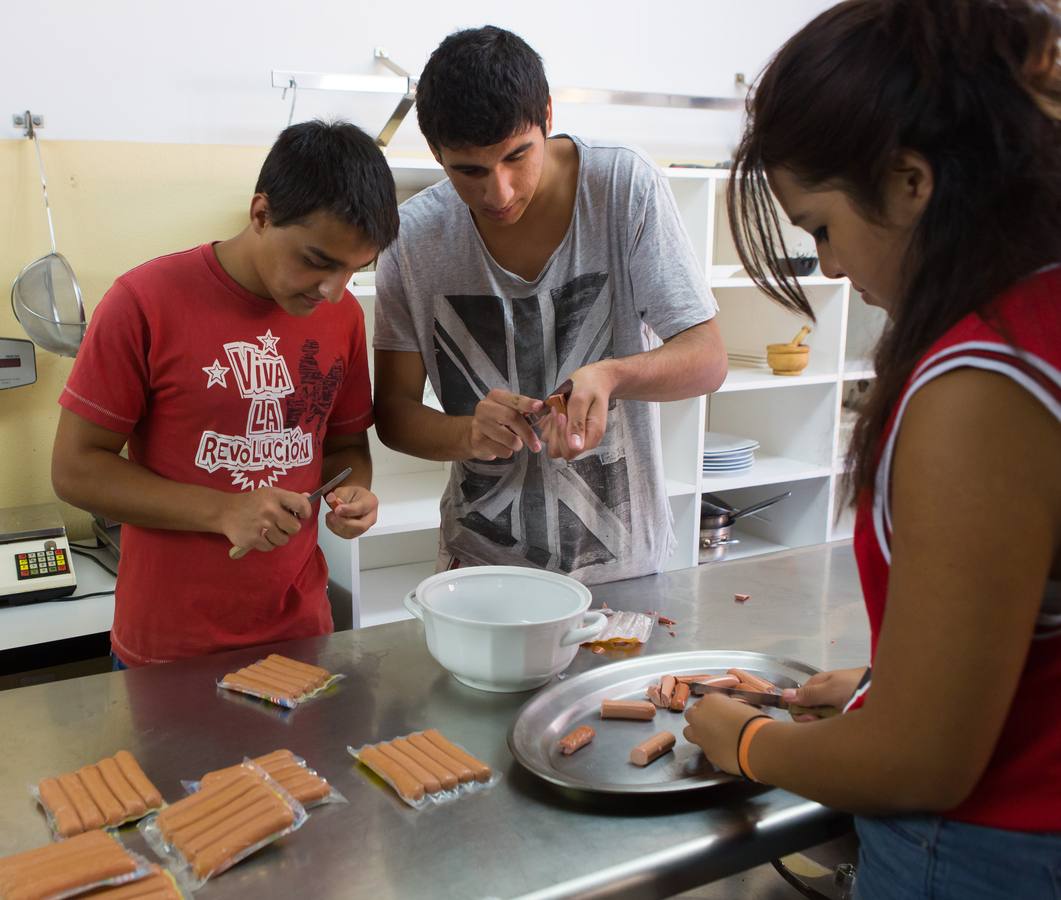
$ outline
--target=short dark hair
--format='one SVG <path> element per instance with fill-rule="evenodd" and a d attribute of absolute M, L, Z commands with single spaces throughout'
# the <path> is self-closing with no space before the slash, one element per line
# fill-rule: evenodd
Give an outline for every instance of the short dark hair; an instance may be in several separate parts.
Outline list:
<path fill-rule="evenodd" d="M 418 122 L 423 135 L 431 146 L 456 148 L 491 146 L 535 124 L 546 133 L 549 90 L 541 58 L 525 41 L 511 32 L 492 26 L 455 32 L 447 37 L 431 55 L 417 85 L 416 100 Z"/>
<path fill-rule="evenodd" d="M 254 190 L 267 196 L 271 223 L 276 226 L 290 225 L 317 211 L 324 211 L 357 228 L 381 251 L 394 241 L 398 233 L 399 221 L 393 176 L 382 153 L 371 137 L 354 125 L 344 121 L 326 122 L 314 120 L 289 126 L 277 138 L 262 167 Z"/>

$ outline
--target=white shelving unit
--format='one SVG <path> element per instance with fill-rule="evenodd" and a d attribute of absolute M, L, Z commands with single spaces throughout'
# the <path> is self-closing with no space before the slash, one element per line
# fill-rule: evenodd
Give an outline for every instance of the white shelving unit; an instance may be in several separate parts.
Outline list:
<path fill-rule="evenodd" d="M 706 490 L 740 507 L 791 489 L 792 497 L 754 517 L 742 518 L 734 532 L 741 542 L 726 550 L 728 560 L 851 536 L 848 516 L 834 524 L 839 478 L 841 401 L 846 383 L 874 377 L 868 361 L 884 317 L 851 293 L 848 282 L 813 274 L 800 280 L 818 320 L 806 342 L 812 347 L 808 368 L 797 377 L 774 376 L 768 368 L 730 364 L 729 376 L 716 394 L 661 405 L 664 467 L 678 544 L 668 569 L 690 568 L 699 562 L 700 495 Z M 448 478 L 448 466 L 397 454 L 380 445 L 373 431 L 370 436 L 375 470 L 374 488 L 381 502 L 378 524 L 357 542 L 339 542 L 323 529 L 321 541 L 335 580 L 353 596 L 355 628 L 407 617 L 401 598 L 434 570 L 438 541 L 439 499 Z M 804 322 L 767 299 L 743 273 L 731 238 L 724 208 L 728 170 L 664 168 L 697 257 L 720 306 L 719 321 L 728 348 L 765 354 L 765 344 L 790 340 Z M 706 429 L 757 438 L 761 446 L 753 469 L 732 475 L 702 475 L 701 462 Z M 431 159 L 390 159 L 401 200 L 445 177 L 441 168 Z M 351 285 L 365 312 L 370 347 L 374 329 L 374 286 Z M 794 251 L 813 252 L 813 242 L 794 228 L 785 238 Z"/>

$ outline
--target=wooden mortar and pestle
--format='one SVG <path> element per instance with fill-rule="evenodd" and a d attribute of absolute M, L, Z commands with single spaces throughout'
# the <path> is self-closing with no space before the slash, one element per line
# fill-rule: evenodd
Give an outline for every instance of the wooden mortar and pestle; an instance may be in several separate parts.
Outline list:
<path fill-rule="evenodd" d="M 767 345 L 767 361 L 774 375 L 793 376 L 800 374 L 808 365 L 810 347 L 800 342 L 811 332 L 811 328 L 805 325 L 789 343 L 775 343 Z"/>

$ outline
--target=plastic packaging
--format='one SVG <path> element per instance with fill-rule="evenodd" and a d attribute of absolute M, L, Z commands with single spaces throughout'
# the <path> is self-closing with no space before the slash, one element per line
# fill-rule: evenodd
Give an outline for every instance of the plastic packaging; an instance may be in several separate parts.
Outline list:
<path fill-rule="evenodd" d="M 347 750 L 363 766 L 391 787 L 403 802 L 418 810 L 428 806 L 451 802 L 469 794 L 490 788 L 500 780 L 501 774 L 478 760 L 461 746 L 446 739 L 433 728 L 373 744 L 365 744 L 358 748 L 348 746 Z M 449 763 L 440 763 L 440 747 L 434 744 L 434 738 L 440 738 L 465 756 L 466 760 L 449 757 Z M 399 776 L 402 782 L 393 776 L 395 762 L 404 774 Z M 429 777 L 438 782 L 438 790 L 429 790 Z M 384 762 L 391 761 L 385 768 L 379 765 L 380 754 L 384 754 Z M 480 775 L 488 773 L 481 781 L 474 776 L 477 768 Z M 423 790 L 412 790 L 417 782 Z M 380 747 L 389 747 L 391 751 L 383 751 Z"/>
<path fill-rule="evenodd" d="M 271 655 L 233 673 L 228 673 L 217 682 L 217 687 L 258 698 L 288 709 L 294 708 L 325 691 L 339 680 L 343 679 L 345 675 L 328 673 L 320 667 L 315 666 L 275 654 Z M 280 660 L 282 665 L 325 673 L 327 677 L 325 681 L 305 691 L 285 692 L 278 690 L 269 690 L 268 683 L 275 680 L 278 669 L 271 668 Z M 247 676 L 262 675 L 261 681 L 255 678 Z"/>
<path fill-rule="evenodd" d="M 329 781 L 307 765 L 306 760 L 287 750 L 278 750 L 268 754 L 255 758 L 250 761 L 263 769 L 298 801 L 306 809 L 333 803 L 348 803 L 346 799 Z M 199 781 L 182 781 L 182 785 L 189 794 L 200 790 L 204 781 L 211 782 L 211 776 L 219 776 L 223 773 L 245 767 L 241 764 L 205 774 Z M 314 797 L 304 796 L 299 787 L 307 782 L 307 776 L 317 779 L 329 790 L 325 795 Z"/>
<path fill-rule="evenodd" d="M 304 824 L 308 817 L 304 807 L 300 804 L 259 766 L 247 758 L 242 764 L 263 783 L 253 790 L 264 789 L 276 796 L 291 812 L 291 822 L 268 833 L 229 856 L 224 856 L 213 866 L 203 866 L 202 860 L 192 859 L 168 839 L 158 821 L 160 814 L 155 814 L 141 821 L 138 828 L 151 849 L 170 866 L 180 881 L 193 891 L 199 890 L 209 879 L 222 873 L 237 863 L 283 836 L 297 830 Z M 170 806 L 167 810 L 167 814 L 177 810 L 180 805 L 203 793 L 199 791 Z M 232 786 L 232 782 L 222 782 L 210 791 L 220 794 Z M 219 828 L 212 827 L 195 837 L 205 837 Z M 227 824 L 231 825 L 233 816 L 226 819 Z"/>
<path fill-rule="evenodd" d="M 603 647 L 607 649 L 628 647 L 647 643 L 652 633 L 655 620 L 653 616 L 643 613 L 607 610 L 603 610 L 609 617 L 605 628 L 595 640 L 584 645 L 588 647 Z"/>
<path fill-rule="evenodd" d="M 135 882 L 129 882 L 119 885 L 110 885 L 95 889 L 88 893 L 77 895 L 85 900 L 109 900 L 113 897 L 118 898 L 149 896 L 158 900 L 189 900 L 192 895 L 190 889 L 185 885 L 181 885 L 174 874 L 161 866 L 152 863 L 145 874 Z"/>

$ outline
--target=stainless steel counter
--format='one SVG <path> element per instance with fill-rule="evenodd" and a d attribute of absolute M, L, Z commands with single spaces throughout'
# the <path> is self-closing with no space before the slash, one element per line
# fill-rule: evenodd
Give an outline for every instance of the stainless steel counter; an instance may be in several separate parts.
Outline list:
<path fill-rule="evenodd" d="M 180 780 L 285 746 L 303 756 L 344 794 L 350 803 L 317 808 L 303 828 L 212 881 L 197 897 L 432 898 L 663 897 L 827 840 L 849 828 L 849 818 L 783 791 L 740 784 L 674 797 L 605 799 L 562 793 L 521 770 L 508 753 L 505 735 L 519 708 L 533 694 L 488 694 L 462 686 L 437 665 L 426 651 L 420 622 L 406 622 L 270 647 L 348 675 L 333 692 L 287 714 L 215 688 L 214 678 L 261 656 L 261 648 L 0 693 L 0 856 L 37 846 L 48 840 L 46 825 L 27 788 L 42 777 L 71 770 L 127 747 L 169 800 L 182 796 Z M 595 599 L 618 609 L 656 609 L 678 621 L 675 638 L 658 625 L 645 652 L 657 653 L 700 648 L 750 649 L 790 657 L 827 669 L 865 663 L 869 638 L 850 546 L 842 543 L 596 587 Z M 448 804 L 415 812 L 361 772 L 344 748 L 429 727 L 436 727 L 504 774 L 497 786 Z M 607 663 L 608 657 L 581 651 L 568 675 Z M 126 830 L 122 836 L 134 848 L 144 847 L 137 832 Z M 734 592 L 752 594 L 745 604 L 734 603 Z"/>

